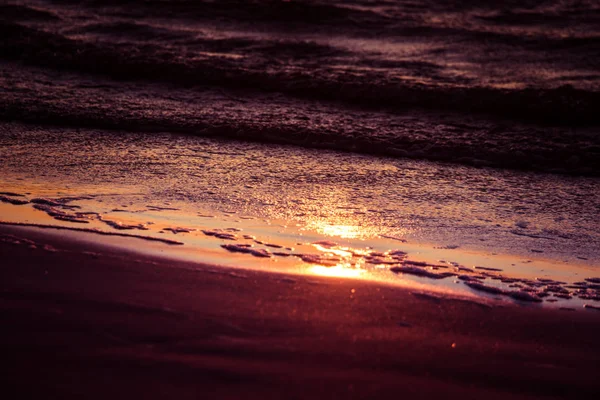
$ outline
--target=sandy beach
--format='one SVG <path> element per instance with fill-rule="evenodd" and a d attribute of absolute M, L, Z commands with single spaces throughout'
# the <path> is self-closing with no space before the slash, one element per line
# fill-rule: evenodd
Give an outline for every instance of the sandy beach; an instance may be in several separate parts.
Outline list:
<path fill-rule="evenodd" d="M 597 334 L 600 323 L 600 311 L 589 309 L 572 311 L 483 304 L 464 300 L 455 300 L 384 285 L 333 278 L 292 276 L 230 269 L 147 256 L 100 244 L 94 245 L 38 229 L 1 226 L 0 230 L 1 282 L 0 302 L 1 336 L 5 390 L 19 394 L 19 398 L 182 398 L 397 398 L 402 395 L 423 398 L 589 398 L 599 393 L 597 357 L 600 351 Z"/>

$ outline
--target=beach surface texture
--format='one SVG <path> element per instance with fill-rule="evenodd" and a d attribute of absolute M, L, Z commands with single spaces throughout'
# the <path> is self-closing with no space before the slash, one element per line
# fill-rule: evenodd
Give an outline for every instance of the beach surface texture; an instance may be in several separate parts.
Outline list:
<path fill-rule="evenodd" d="M 491 306 L 473 301 L 455 300 L 402 288 L 331 278 L 287 276 L 251 271 L 242 271 L 142 255 L 110 247 L 77 241 L 34 229 L 0 227 L 0 238 L 19 237 L 20 243 L 1 241 L 0 315 L 4 389 L 18 398 L 85 398 L 96 399 L 137 397 L 152 398 L 397 398 L 403 396 L 426 398 L 594 398 L 598 393 L 598 364 L 600 311 L 580 312 L 508 306 Z"/>

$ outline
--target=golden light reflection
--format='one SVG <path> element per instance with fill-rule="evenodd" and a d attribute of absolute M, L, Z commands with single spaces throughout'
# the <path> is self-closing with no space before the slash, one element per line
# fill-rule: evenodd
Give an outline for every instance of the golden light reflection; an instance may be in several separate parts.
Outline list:
<path fill-rule="evenodd" d="M 330 254 L 345 258 L 352 257 L 353 253 L 350 249 L 346 248 L 334 247 L 336 248 L 325 247 L 319 244 L 313 244 L 314 247 L 318 250 L 324 252 L 322 253 Z"/>
<path fill-rule="evenodd" d="M 367 271 L 361 269 L 349 268 L 343 264 L 341 264 L 331 267 L 327 267 L 319 265 L 313 265 L 308 269 L 309 273 L 320 276 L 332 277 L 349 278 L 355 278 L 360 276 Z"/>
<path fill-rule="evenodd" d="M 334 225 L 324 224 L 317 227 L 317 231 L 325 235 L 338 237 L 348 239 L 353 239 L 360 238 L 365 236 L 365 232 L 358 226 L 350 225 Z"/>

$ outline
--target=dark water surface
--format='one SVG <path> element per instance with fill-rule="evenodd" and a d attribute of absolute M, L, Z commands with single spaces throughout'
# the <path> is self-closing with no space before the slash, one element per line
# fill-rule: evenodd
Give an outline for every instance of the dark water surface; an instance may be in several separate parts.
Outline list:
<path fill-rule="evenodd" d="M 0 5 L 0 120 L 64 126 L 142 131 L 175 131 L 201 135 L 280 143 L 418 159 L 449 161 L 456 163 L 598 176 L 600 169 L 600 4 L 594 1 L 504 1 L 500 7 L 495 2 L 430 0 L 420 1 L 35 1 L 2 1 Z"/>

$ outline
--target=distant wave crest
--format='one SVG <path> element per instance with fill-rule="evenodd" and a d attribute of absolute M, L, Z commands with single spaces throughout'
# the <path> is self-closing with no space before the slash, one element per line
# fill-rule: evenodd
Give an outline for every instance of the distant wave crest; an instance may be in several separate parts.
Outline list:
<path fill-rule="evenodd" d="M 334 101 L 361 107 L 401 111 L 411 108 L 419 108 L 483 113 L 504 117 L 555 124 L 582 125 L 600 125 L 600 93 L 566 86 L 549 89 L 536 88 L 514 89 L 500 89 L 473 85 L 469 86 L 430 85 L 392 79 L 383 74 L 368 71 L 361 75 L 341 72 L 335 73 L 316 67 L 312 70 L 269 65 L 268 56 L 276 53 L 283 57 L 287 51 L 293 59 L 326 52 L 330 55 L 337 51 L 312 42 L 233 43 L 223 43 L 222 39 L 195 39 L 208 51 L 219 52 L 219 46 L 256 46 L 256 51 L 265 56 L 241 62 L 229 53 L 204 55 L 200 52 L 188 57 L 170 49 L 146 43 L 137 45 L 106 42 L 85 42 L 7 22 L 0 22 L 0 49 L 4 59 L 17 60 L 35 66 L 97 74 L 120 80 L 142 80 L 191 86 L 197 85 L 282 93 L 303 98 Z M 410 67 L 434 70 L 436 66 L 418 63 Z M 139 26 L 129 26 L 128 29 L 144 29 Z M 397 62 L 399 67 L 408 63 Z"/>

